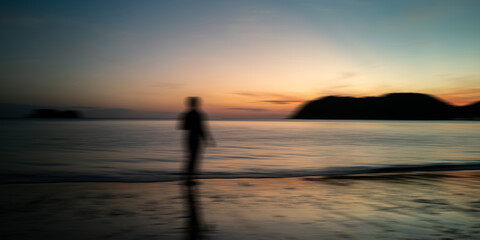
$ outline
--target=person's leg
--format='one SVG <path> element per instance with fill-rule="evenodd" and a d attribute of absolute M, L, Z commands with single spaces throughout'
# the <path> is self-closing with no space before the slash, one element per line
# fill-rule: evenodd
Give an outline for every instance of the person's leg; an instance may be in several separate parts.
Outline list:
<path fill-rule="evenodd" d="M 189 144 L 189 160 L 187 170 L 187 177 L 189 180 L 192 179 L 195 173 L 197 160 L 198 158 L 198 141 L 193 141 L 191 140 Z"/>

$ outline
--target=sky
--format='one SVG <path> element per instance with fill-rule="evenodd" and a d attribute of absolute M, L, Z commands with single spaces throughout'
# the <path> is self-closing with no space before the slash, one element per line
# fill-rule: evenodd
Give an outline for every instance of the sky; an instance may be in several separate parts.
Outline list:
<path fill-rule="evenodd" d="M 476 0 L 364 0 L 310 1 L 306 0 L 236 1 L 224 0 L 182 1 L 122 1 L 17 1 L 0 1 L 0 103 L 63 107 L 107 112 L 117 110 L 132 111 L 139 116 L 152 116 L 172 119 L 184 110 L 185 97 L 198 96 L 202 98 L 203 109 L 212 118 L 285 118 L 306 101 L 329 95 L 348 96 L 376 96 L 392 92 L 416 92 L 432 94 L 452 104 L 464 105 L 480 100 L 480 1 Z"/>

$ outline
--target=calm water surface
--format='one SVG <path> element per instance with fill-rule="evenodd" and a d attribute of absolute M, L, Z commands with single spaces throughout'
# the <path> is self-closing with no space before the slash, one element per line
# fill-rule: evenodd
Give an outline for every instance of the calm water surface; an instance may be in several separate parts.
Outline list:
<path fill-rule="evenodd" d="M 209 126 L 218 146 L 206 149 L 201 164 L 201 178 L 264 177 L 283 177 L 378 172 L 424 171 L 480 169 L 480 122 L 470 121 L 306 121 L 283 120 L 279 121 L 210 121 Z M 176 121 L 118 120 L 76 120 L 72 121 L 56 120 L 26 120 L 22 121 L 1 121 L 0 132 L 0 182 L 124 181 L 165 181 L 179 179 L 184 158 L 182 146 L 182 131 L 176 130 Z"/>

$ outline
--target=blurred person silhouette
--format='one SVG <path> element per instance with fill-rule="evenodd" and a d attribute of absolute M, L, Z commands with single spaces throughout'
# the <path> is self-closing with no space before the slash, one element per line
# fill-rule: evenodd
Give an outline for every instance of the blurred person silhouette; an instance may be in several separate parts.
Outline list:
<path fill-rule="evenodd" d="M 193 185 L 194 183 L 193 178 L 196 172 L 198 165 L 199 157 L 202 151 L 203 147 L 208 145 L 215 146 L 215 143 L 212 136 L 206 127 L 206 124 L 204 124 L 205 115 L 199 111 L 200 101 L 200 97 L 188 97 L 186 100 L 188 111 L 182 114 L 180 125 L 180 129 L 185 130 L 186 132 L 184 139 L 185 148 L 187 159 L 185 166 L 186 180 L 186 185 Z"/>

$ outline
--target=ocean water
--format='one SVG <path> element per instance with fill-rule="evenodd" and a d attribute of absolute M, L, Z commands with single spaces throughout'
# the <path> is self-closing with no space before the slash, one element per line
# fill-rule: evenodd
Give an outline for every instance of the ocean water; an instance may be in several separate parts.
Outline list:
<path fill-rule="evenodd" d="M 327 121 L 280 120 L 276 121 L 210 121 L 208 125 L 218 146 L 206 148 L 201 161 L 199 178 L 250 178 L 316 176 L 336 175 L 337 174 L 447 171 L 468 170 L 480 170 L 480 122 L 476 121 Z M 107 181 L 120 182 L 169 181 L 181 179 L 185 156 L 182 143 L 182 131 L 176 129 L 177 122 L 164 120 L 153 121 L 147 120 L 2 120 L 0 127 L 0 183 L 47 182 L 90 182 Z"/>

